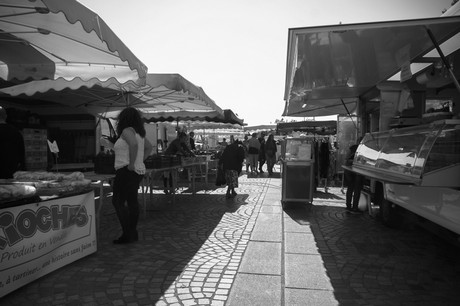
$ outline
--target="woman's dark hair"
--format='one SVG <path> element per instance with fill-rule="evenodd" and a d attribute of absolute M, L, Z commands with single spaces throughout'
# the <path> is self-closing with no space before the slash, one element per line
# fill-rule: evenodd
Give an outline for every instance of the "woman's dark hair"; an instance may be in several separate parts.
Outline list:
<path fill-rule="evenodd" d="M 117 128 L 116 129 L 118 137 L 120 137 L 124 129 L 128 127 L 132 127 L 140 136 L 144 138 L 146 134 L 144 123 L 141 116 L 139 111 L 132 107 L 128 107 L 123 109 L 118 116 Z"/>

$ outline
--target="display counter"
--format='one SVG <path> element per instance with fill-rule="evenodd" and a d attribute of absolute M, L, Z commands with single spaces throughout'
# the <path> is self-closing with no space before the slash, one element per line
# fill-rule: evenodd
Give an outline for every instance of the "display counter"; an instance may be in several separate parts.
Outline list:
<path fill-rule="evenodd" d="M 381 209 L 383 214 L 383 218 L 390 218 L 392 206 L 388 203 L 394 203 L 460 235 L 460 119 L 447 119 L 423 125 L 375 133 L 366 134 L 356 152 L 352 167 L 343 168 L 364 176 L 369 179 L 372 198 Z"/>
<path fill-rule="evenodd" d="M 70 263 L 97 251 L 96 226 L 96 219 L 93 190 L 70 196 L 65 196 L 39 202 L 0 208 L 0 251 L 0 297 L 20 287 Z"/>
<path fill-rule="evenodd" d="M 396 129 L 383 132 L 366 134 L 361 143 L 358 147 L 352 167 L 343 167 L 349 170 L 370 177 L 394 183 L 422 186 L 433 186 L 458 188 L 460 184 L 460 120 L 442 120 L 430 124 L 407 128 Z"/>

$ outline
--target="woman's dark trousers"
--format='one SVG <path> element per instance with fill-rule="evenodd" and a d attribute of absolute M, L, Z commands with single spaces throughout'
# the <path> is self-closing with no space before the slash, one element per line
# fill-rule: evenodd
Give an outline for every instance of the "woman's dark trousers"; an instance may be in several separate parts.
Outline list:
<path fill-rule="evenodd" d="M 139 211 L 138 192 L 139 186 L 142 176 L 133 171 L 128 170 L 127 166 L 117 170 L 113 188 L 113 204 L 123 231 L 122 238 L 125 240 L 134 241 L 138 240 L 137 225 L 139 217 Z"/>

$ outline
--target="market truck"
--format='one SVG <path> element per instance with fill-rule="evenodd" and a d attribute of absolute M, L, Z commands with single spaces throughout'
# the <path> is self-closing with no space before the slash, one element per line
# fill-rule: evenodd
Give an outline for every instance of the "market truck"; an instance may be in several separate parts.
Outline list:
<path fill-rule="evenodd" d="M 399 211 L 408 210 L 423 220 L 428 220 L 447 230 L 457 240 L 460 236 L 460 119 L 445 119 L 422 125 L 366 134 L 359 146 L 354 158 L 353 166 L 344 168 L 364 176 L 366 180 L 363 192 L 368 197 L 370 208 L 374 205 L 379 207 L 381 219 L 386 225 L 396 226 L 403 220 Z"/>

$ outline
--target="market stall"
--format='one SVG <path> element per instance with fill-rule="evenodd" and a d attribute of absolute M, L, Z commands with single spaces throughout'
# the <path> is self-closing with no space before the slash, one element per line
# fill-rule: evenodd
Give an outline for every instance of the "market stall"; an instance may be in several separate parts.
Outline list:
<path fill-rule="evenodd" d="M 107 111 L 104 104 L 108 101 L 125 104 L 125 94 L 145 84 L 147 68 L 123 43 L 99 16 L 75 0 L 63 1 L 44 0 L 31 2 L 26 0 L 7 0 L 0 3 L 0 64 L 0 106 L 7 109 L 9 123 L 22 130 L 27 139 L 26 154 L 28 161 L 28 170 L 44 170 L 52 168 L 62 170 L 66 167 L 70 171 L 91 169 L 92 160 L 98 148 L 95 113 Z M 61 149 L 58 161 L 61 167 L 56 168 L 55 160 L 47 154 L 47 140 L 56 141 Z"/>
<path fill-rule="evenodd" d="M 183 119 L 218 121 L 225 121 L 226 117 L 224 112 L 205 94 L 203 90 L 177 74 L 148 74 L 148 85 L 140 87 L 133 82 L 129 82 L 122 84 L 113 79 L 102 82 L 96 79 L 85 81 L 76 78 L 71 82 L 59 79 L 54 81 L 50 80 L 33 81 L 0 89 L 0 105 L 14 109 L 17 116 L 10 116 L 11 120 L 18 119 L 14 124 L 20 127 L 28 125 L 28 117 L 33 116 L 40 119 L 34 126 L 42 130 L 47 134 L 43 140 L 41 146 L 46 148 L 46 137 L 52 141 L 56 140 L 62 151 L 58 161 L 61 165 L 54 165 L 55 169 L 61 169 L 88 171 L 100 147 L 99 140 L 102 135 L 101 128 L 102 118 L 110 118 L 114 120 L 120 110 L 127 106 L 134 106 L 141 111 L 148 122 L 160 122 Z M 156 145 L 156 138 L 151 142 Z M 45 155 L 44 163 L 48 162 Z M 55 162 L 51 159 L 49 163 Z"/>
<path fill-rule="evenodd" d="M 0 247 L 2 251 L 0 261 L 0 297 L 27 283 L 97 250 L 97 216 L 91 182 L 80 172 L 64 173 L 44 171 L 57 164 L 49 161 L 48 140 L 56 140 L 57 130 L 66 130 L 61 134 L 59 157 L 62 162 L 72 153 L 73 161 L 89 167 L 95 154 L 96 140 L 94 112 L 105 109 L 87 107 L 94 101 L 118 101 L 121 94 L 145 84 L 147 69 L 111 30 L 99 16 L 75 0 L 62 1 L 40 0 L 31 2 L 26 0 L 7 0 L 0 3 L 0 90 L 0 106 L 7 109 L 8 122 L 22 131 L 25 143 L 27 172 L 16 173 L 14 179 L 1 181 L 0 189 Z"/>
<path fill-rule="evenodd" d="M 161 155 L 163 150 L 166 148 L 169 141 L 175 138 L 179 130 L 183 131 L 187 133 L 194 131 L 196 127 L 211 130 L 222 125 L 241 126 L 244 124 L 242 119 L 238 118 L 231 110 L 227 109 L 222 112 L 218 110 L 201 111 L 187 110 L 163 112 L 155 112 L 151 111 L 147 113 L 142 113 L 147 123 L 156 124 L 158 139 L 162 144 L 162 150 L 157 149 L 158 155 Z M 195 192 L 194 179 L 203 178 L 207 185 L 209 174 L 217 168 L 216 152 L 217 154 L 216 145 L 211 151 L 209 145 L 210 143 L 209 134 L 204 133 L 202 134 L 196 133 L 195 137 L 199 137 L 200 144 L 207 144 L 197 149 L 193 153 L 196 155 L 190 165 L 182 164 L 183 168 L 187 170 L 189 179 L 192 185 L 192 191 Z M 173 121 L 175 121 L 175 126 L 171 125 Z M 182 163 L 187 160 L 182 159 Z"/>
<path fill-rule="evenodd" d="M 453 115 L 459 112 L 458 103 L 453 102 L 458 99 L 460 88 L 458 81 L 459 42 L 460 16 L 446 16 L 435 18 L 374 22 L 370 23 L 330 25 L 314 27 L 294 28 L 289 30 L 289 35 L 285 90 L 285 107 L 283 115 L 299 117 L 314 116 L 341 115 L 343 120 L 338 123 L 338 131 L 342 130 L 341 124 L 354 123 L 353 137 L 339 138 L 339 150 L 348 150 L 349 144 L 365 133 L 421 123 L 422 115 L 431 107 L 428 100 L 441 102 L 452 106 L 447 110 Z"/>
<path fill-rule="evenodd" d="M 97 251 L 96 215 L 94 201 L 94 195 L 89 180 L 84 178 L 82 173 L 76 172 L 69 174 L 42 172 L 23 172 L 15 172 L 14 179 L 2 180 L 0 184 L 0 226 L 3 230 L 0 236 L 0 248 L 1 252 L 0 263 L 0 297 L 63 266 Z"/>
<path fill-rule="evenodd" d="M 315 27 L 294 28 L 289 30 L 285 90 L 285 107 L 283 115 L 296 117 L 338 115 L 337 130 L 338 154 L 338 166 L 343 165 L 350 146 L 367 133 L 372 137 L 391 129 L 399 129 L 411 126 L 421 128 L 412 137 L 427 128 L 423 124 L 440 119 L 458 119 L 460 115 L 460 87 L 459 83 L 460 43 L 460 19 L 458 15 L 460 3 L 456 4 L 439 18 L 433 18 L 319 26 Z M 439 216 L 434 217 L 419 207 L 403 203 L 419 199 L 417 194 L 405 193 L 400 190 L 417 192 L 422 189 L 404 186 L 404 182 L 414 186 L 431 173 L 419 174 L 412 164 L 414 158 L 420 158 L 417 151 L 410 153 L 404 148 L 414 140 L 409 138 L 399 145 L 395 143 L 392 152 L 371 153 L 398 164 L 389 166 L 392 170 L 374 169 L 360 173 L 373 182 L 377 173 L 381 179 L 399 180 L 380 184 L 382 191 L 371 190 L 372 198 L 368 202 L 375 201 L 381 204 L 383 198 L 392 198 L 392 205 L 384 205 L 384 211 L 388 212 L 388 207 L 406 208 L 420 216 L 438 220 L 438 224 L 452 221 L 439 221 Z M 426 196 L 423 200 L 430 199 L 424 205 L 437 207 L 444 199 Z M 451 142 L 445 146 L 447 151 L 456 149 L 457 144 Z M 396 138 L 389 137 L 388 141 L 397 140 L 398 131 L 391 131 Z M 380 164 L 373 161 L 367 166 L 380 168 Z M 379 151 L 385 143 L 378 143 L 373 150 Z M 453 179 L 454 185 L 449 189 L 458 189 L 460 184 Z M 449 191 L 444 196 L 459 199 Z M 456 162 L 449 158 L 448 162 L 454 169 Z M 402 197 L 393 194 L 397 188 Z M 426 187 L 436 195 L 435 188 Z M 393 157 L 401 160 L 392 161 Z"/>

